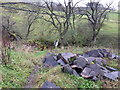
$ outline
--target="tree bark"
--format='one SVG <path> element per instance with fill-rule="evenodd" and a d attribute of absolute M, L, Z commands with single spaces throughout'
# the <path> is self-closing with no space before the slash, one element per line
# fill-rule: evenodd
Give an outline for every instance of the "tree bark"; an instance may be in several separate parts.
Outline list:
<path fill-rule="evenodd" d="M 60 34 L 60 40 L 61 46 L 64 46 L 65 44 L 64 36 Z"/>
<path fill-rule="evenodd" d="M 96 31 L 94 27 L 93 32 L 93 34 L 92 41 L 94 45 L 95 45 L 97 37 Z"/>
<path fill-rule="evenodd" d="M 96 42 L 97 36 L 93 36 L 93 40 L 92 38 L 94 45 Z"/>

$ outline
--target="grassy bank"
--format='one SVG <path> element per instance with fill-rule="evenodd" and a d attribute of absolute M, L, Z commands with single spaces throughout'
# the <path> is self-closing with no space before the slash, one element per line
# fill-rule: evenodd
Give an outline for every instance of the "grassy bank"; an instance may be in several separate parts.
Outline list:
<path fill-rule="evenodd" d="M 69 52 L 76 53 L 80 54 L 85 52 L 91 50 L 99 48 L 104 48 L 102 47 L 83 47 L 85 48 L 70 46 L 69 47 L 65 47 L 64 49 L 59 48 L 51 50 L 38 51 L 30 52 L 22 51 L 22 48 L 17 50 L 12 50 L 11 53 L 11 63 L 7 65 L 2 65 L 0 66 L 0 70 L 2 70 L 2 74 L 1 72 L 2 78 L 2 82 L 0 82 L 0 89 L 1 87 L 8 88 L 22 88 L 26 85 L 27 79 L 30 75 L 30 74 L 34 68 L 35 65 L 37 65 L 41 66 L 42 64 L 42 60 L 46 53 L 51 52 L 56 53 Z M 35 83 L 34 87 L 37 88 L 41 87 L 46 80 L 52 81 L 53 82 L 58 86 L 62 87 L 63 88 L 98 88 L 102 87 L 102 83 L 101 81 L 95 82 L 84 79 L 81 77 L 72 76 L 68 74 L 64 73 L 62 73 L 61 68 L 62 67 L 58 66 L 54 68 L 40 68 L 38 72 L 37 71 L 37 76 L 35 78 Z M 108 62 L 110 64 L 108 65 L 119 69 L 118 64 L 116 61 L 113 60 Z M 117 48 L 116 50 L 114 49 L 106 48 L 109 52 L 111 49 L 111 52 L 117 54 Z"/>

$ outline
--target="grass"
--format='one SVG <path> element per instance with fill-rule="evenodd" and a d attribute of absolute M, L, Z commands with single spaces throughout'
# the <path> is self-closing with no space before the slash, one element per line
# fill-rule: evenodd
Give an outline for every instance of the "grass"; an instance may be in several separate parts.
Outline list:
<path fill-rule="evenodd" d="M 101 46 L 97 47 L 99 46 L 89 47 L 81 47 L 77 46 L 79 47 L 73 46 L 67 46 L 63 48 L 57 48 L 50 51 L 50 52 L 57 53 L 69 52 L 73 53 L 82 54 L 86 52 L 94 49 L 99 49 L 97 48 L 101 49 L 99 48 L 103 49 L 103 48 L 107 50 L 112 53 L 117 54 L 118 54 L 118 49 L 114 49 L 107 47 Z"/>
<path fill-rule="evenodd" d="M 20 88 L 25 86 L 27 79 L 27 78 L 30 74 L 31 73 L 34 66 L 37 65 L 41 65 L 42 63 L 42 59 L 45 55 L 47 52 L 60 53 L 65 52 L 69 52 L 81 54 L 89 50 L 100 48 L 105 48 L 116 54 L 118 53 L 117 45 L 118 29 L 118 16 L 117 18 L 118 14 L 116 13 L 113 12 L 109 13 L 109 20 L 106 20 L 102 29 L 101 29 L 97 44 L 97 46 L 95 47 L 85 47 L 69 46 L 62 48 L 64 49 L 58 48 L 51 50 L 47 50 L 36 52 L 32 52 L 18 51 L 12 50 L 11 53 L 11 63 L 5 66 L 6 65 L 0 65 L 0 78 L 2 75 L 2 81 L 0 83 L 0 88 L 4 87 L 5 88 Z M 37 74 L 36 81 L 36 85 L 33 87 L 41 87 L 46 80 L 52 81 L 53 82 L 58 86 L 62 87 L 63 88 L 96 88 L 101 87 L 101 82 L 94 83 L 94 82 L 78 77 L 73 76 L 66 73 L 62 73 L 61 71 L 61 67 L 59 65 L 58 67 L 52 68 L 51 69 L 45 68 L 40 69 L 38 73 Z M 28 38 L 29 40 L 33 39 L 39 39 L 43 38 L 45 40 L 49 41 L 53 41 L 58 38 L 57 33 L 54 29 L 53 33 L 50 33 L 52 26 L 48 23 L 42 20 L 38 20 L 34 23 L 33 27 L 35 27 L 33 32 L 32 32 Z M 16 14 L 14 14 L 14 16 L 13 21 L 14 19 L 17 23 L 17 24 L 13 29 L 18 31 L 19 32 L 24 36 L 24 32 L 26 28 L 24 27 L 25 25 L 25 17 L 21 17 L 21 16 L 23 12 L 22 11 L 20 15 Z M 117 68 L 120 70 L 120 69 L 118 66 L 118 62 L 113 60 L 112 60 L 108 62 L 109 66 Z M 117 49 L 112 49 L 114 47 Z M 84 22 L 83 20 L 82 24 Z"/>
<path fill-rule="evenodd" d="M 98 46 L 111 47 L 109 48 L 113 47 L 111 48 L 116 48 L 117 50 L 118 46 L 118 26 L 119 28 L 118 23 L 118 14 L 113 12 L 112 12 L 108 14 L 109 18 L 109 20 L 106 20 L 100 32 L 97 43 Z"/>
<path fill-rule="evenodd" d="M 108 17 L 112 20 L 118 21 L 118 12 L 117 14 L 118 10 L 117 12 L 115 10 L 114 12 L 110 12 L 108 15 Z"/>
<path fill-rule="evenodd" d="M 78 77 L 71 75 L 70 75 L 66 73 L 62 73 L 61 68 L 60 66 L 56 66 L 58 67 L 47 69 L 49 68 L 45 69 L 47 68 L 41 68 L 43 69 L 39 70 L 38 75 L 35 80 L 36 80 L 36 85 L 33 87 L 38 88 L 39 88 L 43 85 L 46 80 L 50 81 L 56 84 L 56 85 L 61 87 L 62 88 L 102 88 L 103 84 L 104 86 L 104 81 L 100 81 L 94 82 L 81 78 L 83 77 Z M 77 53 L 83 53 L 90 50 L 100 48 L 104 48 L 102 47 L 86 47 L 82 48 L 80 47 L 76 47 L 72 46 L 74 47 L 66 47 L 63 49 L 57 48 L 52 50 L 51 52 L 56 53 L 68 52 Z M 109 66 L 117 68 L 119 70 L 120 70 L 118 66 L 118 62 L 115 60 L 108 60 L 108 64 Z M 111 51 L 111 53 L 116 53 L 117 55 L 117 49 L 112 49 L 112 50 L 109 48 L 105 48 L 109 51 Z M 107 84 L 110 85 L 111 81 L 110 83 L 108 79 L 107 81 Z"/>
<path fill-rule="evenodd" d="M 12 50 L 11 53 L 11 63 L 5 66 L 6 65 L 1 65 L 0 68 L 1 72 L 2 71 L 1 75 L 2 73 L 2 82 L 0 82 L 0 88 L 4 87 L 5 88 L 20 88 L 24 87 L 27 81 L 28 76 L 29 76 L 32 71 L 34 66 L 37 65 L 41 65 L 42 63 L 42 59 L 45 55 L 46 53 L 51 52 L 56 53 L 69 52 L 81 54 L 85 52 L 90 50 L 100 48 L 104 48 L 102 47 L 87 47 L 81 48 L 83 47 L 68 46 L 70 47 L 65 47 L 64 49 L 58 48 L 51 50 L 47 50 L 36 52 L 27 52 L 20 50 Z M 62 67 L 58 66 L 54 68 L 41 68 L 37 73 L 37 78 L 36 76 L 35 81 L 36 83 L 34 87 L 37 88 L 41 87 L 46 80 L 50 81 L 63 88 L 97 88 L 101 87 L 102 82 L 94 82 L 84 79 L 80 77 L 72 76 L 66 73 L 62 73 L 61 68 Z M 109 62 L 109 66 L 117 67 L 117 62 L 111 61 Z M 112 50 L 111 52 L 117 53 L 117 50 Z M 111 49 L 107 48 L 105 48 L 109 50 Z"/>
<path fill-rule="evenodd" d="M 93 82 L 82 78 L 83 77 L 78 77 L 71 75 L 70 75 L 66 73 L 62 73 L 61 68 L 62 67 L 58 66 L 57 67 L 49 69 L 49 71 L 42 73 L 41 74 L 41 70 L 39 74 L 38 72 L 38 75 L 36 79 L 37 85 L 36 83 L 35 88 L 37 88 L 41 87 L 46 80 L 50 81 L 56 84 L 56 85 L 61 87 L 62 88 L 96 88 L 100 87 Z"/>
<path fill-rule="evenodd" d="M 97 45 L 99 46 L 112 47 L 117 48 L 118 42 L 117 44 L 118 40 L 118 13 L 117 13 L 113 11 L 108 14 L 109 19 L 105 21 L 104 25 L 101 30 L 99 35 Z M 53 27 L 50 23 L 43 21 L 45 20 L 39 19 L 33 24 L 32 29 L 34 29 L 34 31 L 30 33 L 30 34 L 28 38 L 29 40 L 33 39 L 31 40 L 40 39 L 38 40 L 42 39 L 47 41 L 52 42 L 57 39 L 59 38 L 58 33 L 54 27 L 53 29 Z M 20 12 L 18 13 L 14 13 L 10 14 L 13 15 L 12 20 L 16 22 L 16 24 L 14 26 L 13 30 L 14 30 L 18 32 L 24 37 L 26 32 L 25 32 L 27 20 L 26 18 L 26 14 L 24 12 Z M 86 26 L 81 25 L 87 21 L 83 20 L 78 20 L 75 22 L 78 22 L 76 26 L 78 27 L 81 26 L 83 30 L 83 31 L 87 31 L 88 34 L 90 34 L 88 37 L 92 38 L 91 37 L 92 33 L 91 32 L 89 33 L 86 29 Z M 72 40 L 71 35 L 73 35 L 74 31 L 72 31 L 71 28 L 66 36 L 66 39 Z M 83 41 L 79 40 L 82 39 L 81 32 L 76 39 L 77 41 L 81 41 L 79 44 L 80 46 L 82 42 Z M 59 12 L 57 12 L 61 14 L 63 13 Z M 75 31 L 79 31 L 78 29 Z M 89 30 L 90 31 L 90 28 L 88 28 Z M 47 15 L 46 18 L 48 18 Z M 85 35 L 87 36 L 88 35 L 84 34 Z M 56 10 L 55 12 L 57 13 Z M 17 28 L 20 27 L 22 28 Z"/>
<path fill-rule="evenodd" d="M 39 53 L 39 56 L 35 54 L 37 53 L 30 53 L 30 52 L 28 53 L 23 51 L 23 52 L 16 51 L 12 50 L 11 53 L 11 63 L 7 65 L 0 65 L 0 70 L 2 70 L 2 82 L 0 82 L 0 88 L 4 87 L 5 88 L 9 88 L 7 87 L 12 88 L 19 88 L 24 87 L 25 84 L 29 75 L 30 75 L 30 73 L 35 65 L 36 64 L 41 65 L 42 61 L 41 63 L 41 59 L 42 57 L 41 56 L 43 56 L 43 52 L 41 55 Z"/>
<path fill-rule="evenodd" d="M 119 37 L 117 36 L 118 32 L 118 24 L 115 22 L 106 21 L 102 29 L 101 30 L 101 34 L 108 35 L 112 37 Z"/>

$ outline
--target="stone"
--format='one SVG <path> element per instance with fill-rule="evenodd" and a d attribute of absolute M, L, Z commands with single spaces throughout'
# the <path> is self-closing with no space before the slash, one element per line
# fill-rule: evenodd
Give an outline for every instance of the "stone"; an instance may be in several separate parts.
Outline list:
<path fill-rule="evenodd" d="M 66 64 L 69 64 L 69 60 L 72 58 L 74 58 L 78 55 L 71 53 L 61 53 L 58 55 L 58 59 L 62 59 Z"/>
<path fill-rule="evenodd" d="M 71 65 L 71 68 L 75 70 L 77 73 L 81 73 L 83 69 L 81 68 L 83 67 L 79 67 L 76 65 Z"/>
<path fill-rule="evenodd" d="M 67 64 L 69 64 L 69 60 L 72 58 L 74 58 L 78 55 L 71 53 L 62 53 L 57 56 L 59 58 L 57 59 L 61 59 Z"/>
<path fill-rule="evenodd" d="M 112 53 L 112 58 L 115 59 L 116 59 L 120 60 L 120 56 L 113 54 Z"/>
<path fill-rule="evenodd" d="M 58 65 L 57 61 L 55 60 L 53 56 L 47 56 L 49 57 L 45 57 L 43 61 L 43 65 L 46 67 L 54 67 Z"/>
<path fill-rule="evenodd" d="M 103 56 L 101 57 L 108 57 L 106 56 L 110 53 L 109 52 L 108 53 L 106 49 L 97 49 Z"/>
<path fill-rule="evenodd" d="M 57 56 L 53 55 L 53 57 L 57 62 Z"/>
<path fill-rule="evenodd" d="M 118 71 L 118 79 L 120 79 L 120 71 Z"/>
<path fill-rule="evenodd" d="M 95 76 L 95 71 L 91 71 L 90 74 L 91 76 Z"/>
<path fill-rule="evenodd" d="M 97 50 L 99 53 L 99 57 L 104 57 L 104 53 L 103 53 L 102 49 L 97 49 Z"/>
<path fill-rule="evenodd" d="M 72 63 L 75 65 L 77 65 L 77 67 L 82 69 L 86 66 L 87 62 L 85 59 L 86 58 L 80 57 Z"/>
<path fill-rule="evenodd" d="M 94 75 L 95 76 L 103 74 L 102 73 L 101 68 L 96 64 L 92 64 L 88 66 L 86 66 L 92 70 L 90 71 L 94 71 L 95 72 Z"/>
<path fill-rule="evenodd" d="M 100 57 L 100 54 L 98 50 L 92 50 L 85 53 L 91 57 Z"/>
<path fill-rule="evenodd" d="M 106 66 L 107 64 L 107 60 L 103 59 L 102 62 L 103 66 Z"/>
<path fill-rule="evenodd" d="M 47 53 L 45 57 L 53 56 L 55 60 L 57 60 L 57 56 L 53 53 Z"/>
<path fill-rule="evenodd" d="M 75 71 L 77 70 L 73 70 L 73 75 L 77 76 L 81 76 Z"/>
<path fill-rule="evenodd" d="M 102 69 L 100 70 L 104 72 L 102 73 L 109 73 L 110 71 L 104 67 L 98 64 L 97 65 Z"/>
<path fill-rule="evenodd" d="M 90 76 L 91 68 L 85 67 L 81 74 L 80 75 L 85 78 L 89 78 L 93 76 L 91 74 Z"/>
<path fill-rule="evenodd" d="M 72 74 L 73 69 L 71 68 L 69 64 L 68 64 L 64 66 L 63 66 L 62 70 L 64 73 L 68 73 Z"/>
<path fill-rule="evenodd" d="M 86 78 L 94 81 L 103 79 L 104 77 L 108 78 L 112 80 L 120 79 L 120 71 L 117 70 L 117 69 L 107 66 L 107 60 L 106 60 L 101 57 L 106 57 L 116 59 L 118 59 L 116 58 L 120 59 L 120 56 L 114 54 L 108 53 L 106 49 L 95 49 L 97 50 L 93 50 L 86 52 L 87 53 L 81 55 L 81 54 L 65 53 L 61 53 L 57 55 L 56 55 L 52 53 L 48 53 L 43 61 L 43 65 L 47 67 L 54 67 L 58 65 L 59 63 L 62 67 L 62 72 L 72 74 L 70 75 L 81 76 L 84 78 Z"/>
<path fill-rule="evenodd" d="M 71 68 L 69 64 L 68 64 L 64 66 L 63 65 L 62 72 L 71 74 L 72 75 L 79 76 L 79 75 L 75 70 Z"/>
<path fill-rule="evenodd" d="M 95 64 L 98 63 L 96 64 L 102 65 L 102 59 L 100 58 L 96 58 L 95 60 Z"/>
<path fill-rule="evenodd" d="M 54 83 L 47 81 L 46 81 L 41 88 L 54 88 L 52 90 L 56 88 L 57 89 L 61 90 L 60 87 L 56 86 Z"/>
<path fill-rule="evenodd" d="M 71 65 L 72 68 L 77 68 L 77 65 Z"/>
<path fill-rule="evenodd" d="M 89 64 L 93 64 L 91 63 L 94 62 L 95 58 L 93 57 L 89 57 L 85 58 Z"/>
<path fill-rule="evenodd" d="M 109 54 L 108 57 L 110 59 L 119 59 L 119 56 L 115 54 Z"/>
<path fill-rule="evenodd" d="M 118 70 L 112 67 L 106 66 L 107 69 L 111 71 L 116 71 Z"/>
<path fill-rule="evenodd" d="M 92 76 L 94 77 L 90 80 L 96 81 L 99 79 L 95 76 Z"/>
<path fill-rule="evenodd" d="M 99 58 L 95 58 L 95 63 L 99 64 L 100 65 L 107 65 L 107 61 L 105 59 Z"/>
<path fill-rule="evenodd" d="M 116 55 L 114 54 L 112 54 L 111 58 L 114 59 L 116 59 Z"/>
<path fill-rule="evenodd" d="M 57 62 L 62 66 L 66 65 L 62 59 L 59 59 Z"/>
<path fill-rule="evenodd" d="M 47 52 L 46 57 L 56 55 L 53 53 L 48 53 Z"/>
<path fill-rule="evenodd" d="M 85 58 L 90 57 L 89 54 L 82 54 L 83 58 L 84 56 Z"/>
<path fill-rule="evenodd" d="M 86 66 L 82 73 L 81 72 L 82 77 L 87 78 L 88 78 L 95 81 L 96 80 L 101 79 L 103 75 L 103 72 L 100 67 L 96 64 L 93 64 Z M 86 70 L 86 68 L 87 68 L 87 69 Z"/>
<path fill-rule="evenodd" d="M 116 55 L 116 59 L 120 60 L 120 56 Z"/>
<path fill-rule="evenodd" d="M 91 57 L 107 57 L 110 53 L 106 51 L 108 50 L 105 49 L 94 49 L 96 50 L 92 50 L 85 53 Z"/>
<path fill-rule="evenodd" d="M 117 71 L 113 71 L 115 72 L 105 73 L 104 72 L 104 76 L 107 78 L 111 79 L 112 80 L 116 80 L 119 76 L 118 77 L 119 72 Z"/>
<path fill-rule="evenodd" d="M 80 57 L 84 55 L 82 54 L 77 54 L 76 53 L 77 57 Z"/>

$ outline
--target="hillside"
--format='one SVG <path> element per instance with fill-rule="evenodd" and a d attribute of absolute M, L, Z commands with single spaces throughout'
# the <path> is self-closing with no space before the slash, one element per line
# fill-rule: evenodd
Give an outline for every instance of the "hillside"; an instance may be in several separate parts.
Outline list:
<path fill-rule="evenodd" d="M 39 10 L 35 6 L 28 4 L 19 3 L 15 3 L 10 5 L 5 5 L 9 7 L 15 7 L 13 8 L 0 8 L 1 13 L 2 17 L 2 23 L 3 27 L 0 29 L 4 31 L 8 29 L 8 32 L 3 32 L 0 38 L 0 42 L 3 43 L 0 47 L 0 88 L 41 88 L 41 87 L 45 88 L 49 87 L 58 88 L 74 88 L 78 89 L 83 88 L 119 88 L 120 71 L 120 67 L 119 63 L 120 55 L 118 46 L 118 35 L 119 21 L 118 17 L 119 13 L 117 11 L 113 11 L 109 12 L 107 18 L 104 22 L 96 41 L 95 45 L 92 45 L 89 41 L 92 37 L 92 29 L 89 22 L 87 20 L 85 14 L 80 19 L 79 14 L 75 14 L 76 19 L 75 20 L 75 30 L 71 27 L 68 28 L 68 32 L 66 33 L 64 38 L 66 43 L 63 47 L 59 41 L 57 46 L 54 45 L 56 40 L 60 38 L 58 30 L 54 26 L 54 25 L 45 21 L 50 20 L 50 16 L 46 14 L 45 15 L 43 11 L 35 13 L 34 10 Z M 53 12 L 62 16 L 65 14 L 61 10 L 57 10 L 58 8 Z M 64 22 L 64 18 L 59 17 L 61 21 L 59 22 Z M 69 20 L 72 21 L 72 16 Z M 31 31 L 28 33 L 29 29 Z M 18 8 L 20 9 L 13 9 Z"/>

